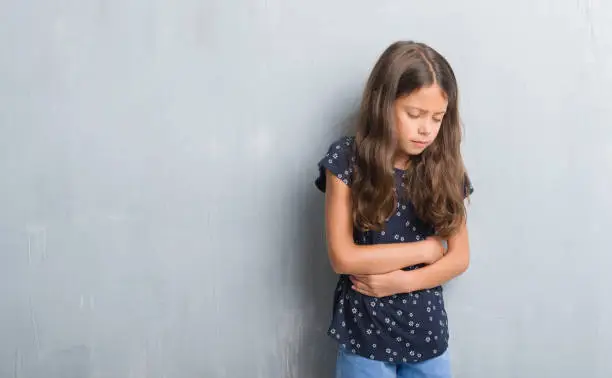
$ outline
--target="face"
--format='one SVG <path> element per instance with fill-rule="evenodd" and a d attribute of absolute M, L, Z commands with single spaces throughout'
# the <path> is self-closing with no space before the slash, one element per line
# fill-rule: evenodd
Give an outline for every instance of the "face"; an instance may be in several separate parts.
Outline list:
<path fill-rule="evenodd" d="M 404 167 L 410 155 L 419 155 L 434 141 L 439 132 L 442 120 L 447 108 L 448 102 L 442 89 L 436 84 L 416 90 L 409 94 L 396 99 L 394 104 L 395 116 L 396 133 L 398 141 L 397 165 Z"/>

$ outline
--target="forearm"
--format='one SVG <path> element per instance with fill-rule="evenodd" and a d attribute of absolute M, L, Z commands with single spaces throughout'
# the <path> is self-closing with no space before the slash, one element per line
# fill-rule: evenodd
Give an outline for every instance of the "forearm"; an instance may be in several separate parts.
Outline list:
<path fill-rule="evenodd" d="M 404 284 L 406 293 L 420 290 L 430 289 L 441 285 L 449 281 L 458 276 L 467 270 L 469 263 L 469 255 L 468 251 L 455 250 L 455 251 L 450 250 L 446 255 L 436 262 L 430 265 L 410 271 L 406 271 L 404 277 L 405 277 Z"/>
<path fill-rule="evenodd" d="M 357 245 L 353 243 L 339 248 L 335 250 L 330 246 L 332 250 L 330 254 L 332 266 L 337 273 L 342 274 L 379 274 L 388 273 L 402 268 L 427 262 L 431 246 L 430 242 L 421 241 L 420 242 L 398 243 L 371 245 Z"/>

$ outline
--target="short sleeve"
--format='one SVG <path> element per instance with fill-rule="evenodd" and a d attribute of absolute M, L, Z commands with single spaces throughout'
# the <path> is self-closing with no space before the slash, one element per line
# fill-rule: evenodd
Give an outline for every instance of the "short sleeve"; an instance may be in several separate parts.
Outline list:
<path fill-rule="evenodd" d="M 472 195 L 474 191 L 474 188 L 470 179 L 466 173 L 464 177 L 464 197 L 466 198 Z"/>
<path fill-rule="evenodd" d="M 354 137 L 344 137 L 331 144 L 325 156 L 318 162 L 318 176 L 315 181 L 315 185 L 321 192 L 325 192 L 326 188 L 326 170 L 328 170 L 346 184 L 346 185 L 351 186 L 352 182 L 353 166 L 354 162 Z"/>

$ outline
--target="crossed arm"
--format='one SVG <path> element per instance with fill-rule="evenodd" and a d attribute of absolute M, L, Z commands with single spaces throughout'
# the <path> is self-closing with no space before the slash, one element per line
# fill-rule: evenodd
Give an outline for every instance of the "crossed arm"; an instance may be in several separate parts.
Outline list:
<path fill-rule="evenodd" d="M 350 275 L 355 290 L 367 295 L 380 297 L 436 287 L 463 273 L 469 265 L 469 247 L 467 227 L 464 223 L 460 230 L 448 240 L 448 249 L 446 253 L 440 239 L 432 238 L 417 242 L 362 246 L 354 243 L 353 239 L 352 204 L 350 188 L 328 171 L 326 179 L 326 230 L 330 263 L 336 273 Z M 401 268 L 422 263 L 429 264 L 422 268 L 404 272 Z"/>

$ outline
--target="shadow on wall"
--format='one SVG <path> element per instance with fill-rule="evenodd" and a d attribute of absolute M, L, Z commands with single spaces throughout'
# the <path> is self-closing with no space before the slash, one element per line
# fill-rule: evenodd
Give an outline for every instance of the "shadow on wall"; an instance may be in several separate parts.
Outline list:
<path fill-rule="evenodd" d="M 308 304 L 303 307 L 311 309 L 306 321 L 309 326 L 304 329 L 298 348 L 296 365 L 284 372 L 286 377 L 307 377 L 330 378 L 334 376 L 337 345 L 326 333 L 331 319 L 332 312 L 333 297 L 338 277 L 331 269 L 327 254 L 325 235 L 324 196 L 314 185 L 314 181 L 318 173 L 317 168 L 318 159 L 322 158 L 327 151 L 329 144 L 342 135 L 351 135 L 356 114 L 356 110 L 348 111 L 348 116 L 336 125 L 330 128 L 331 133 L 323 138 L 324 142 L 315 155 L 317 160 L 312 161 L 312 176 L 308 178 L 308 185 L 299 208 L 297 224 L 299 237 L 296 242 L 299 247 L 297 251 L 301 267 L 299 280 L 297 280 L 300 298 L 304 298 Z"/>

